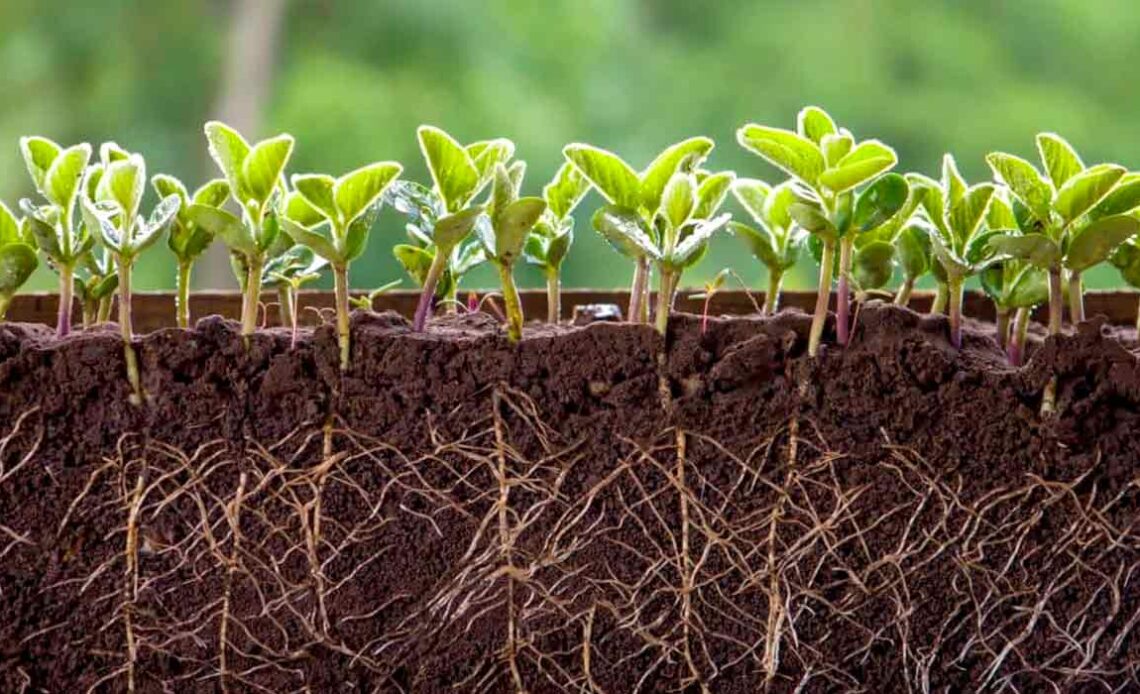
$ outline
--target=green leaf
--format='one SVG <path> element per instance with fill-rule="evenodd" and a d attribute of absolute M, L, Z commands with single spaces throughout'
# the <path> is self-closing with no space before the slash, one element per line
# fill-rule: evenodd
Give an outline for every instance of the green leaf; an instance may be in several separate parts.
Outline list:
<path fill-rule="evenodd" d="M 435 256 L 434 252 L 406 244 L 398 244 L 393 249 L 394 257 L 403 267 L 409 276 L 418 284 L 422 286 L 426 278 Z"/>
<path fill-rule="evenodd" d="M 632 259 L 646 258 L 656 259 L 661 255 L 653 242 L 643 219 L 635 210 L 614 205 L 607 205 L 597 210 L 592 219 L 593 226 L 620 254 Z"/>
<path fill-rule="evenodd" d="M 636 172 L 618 156 L 610 152 L 584 144 L 569 144 L 562 151 L 567 160 L 612 204 L 637 210 L 641 202 L 641 182 Z M 661 184 L 663 190 L 666 178 Z"/>
<path fill-rule="evenodd" d="M 345 224 L 350 223 L 367 208 L 375 203 L 387 187 L 402 171 L 402 166 L 394 162 L 379 162 L 361 168 L 342 176 L 336 181 L 333 193 L 336 205 Z"/>
<path fill-rule="evenodd" d="M 1028 234 L 1022 235 L 1007 234 L 994 236 L 988 243 L 995 253 L 1023 259 L 1036 266 L 1046 269 L 1053 267 L 1061 261 L 1061 251 L 1057 244 L 1043 234 Z"/>
<path fill-rule="evenodd" d="M 281 221 L 285 232 L 298 244 L 308 248 L 316 254 L 332 263 L 342 262 L 342 254 L 338 251 L 330 237 L 316 230 L 304 227 L 288 217 L 284 217 Z M 328 231 L 328 222 L 321 225 L 318 229 L 322 228 Z"/>
<path fill-rule="evenodd" d="M 900 234 L 897 241 L 899 262 L 905 276 L 911 279 L 917 279 L 929 272 L 931 260 L 930 234 L 925 227 L 917 223 L 913 223 L 906 226 Z"/>
<path fill-rule="evenodd" d="M 972 238 L 986 215 L 995 187 L 991 184 L 985 183 L 976 185 L 966 190 L 957 202 L 950 209 L 948 220 L 949 227 L 955 238 L 955 245 L 960 248 Z"/>
<path fill-rule="evenodd" d="M 34 239 L 36 247 L 50 258 L 56 261 L 62 260 L 62 250 L 59 244 L 59 239 L 55 228 L 34 216 L 26 216 L 23 223 L 25 235 L 29 235 Z"/>
<path fill-rule="evenodd" d="M 959 172 L 954 158 L 952 154 L 946 153 L 943 158 L 942 177 L 942 187 L 948 203 L 951 208 L 961 200 L 966 193 L 967 185 L 964 179 Z"/>
<path fill-rule="evenodd" d="M 757 223 L 766 223 L 765 205 L 772 189 L 766 182 L 756 179 L 743 178 L 735 180 L 732 186 L 732 193 L 737 200 Z"/>
<path fill-rule="evenodd" d="M 566 228 L 564 232 L 553 237 L 549 242 L 546 255 L 547 264 L 551 267 L 556 269 L 560 267 L 567 255 L 572 244 L 574 236 L 573 231 L 573 225 L 571 224 Z"/>
<path fill-rule="evenodd" d="M 661 210 L 673 229 L 679 229 L 692 215 L 697 203 L 696 196 L 696 184 L 692 174 L 677 172 L 669 181 L 662 195 Z"/>
<path fill-rule="evenodd" d="M 1097 219 L 1113 215 L 1129 213 L 1140 207 L 1140 174 L 1128 174 L 1120 180 L 1117 186 L 1096 205 L 1089 213 L 1091 219 Z"/>
<path fill-rule="evenodd" d="M 1082 161 L 1070 144 L 1058 135 L 1053 133 L 1041 133 L 1036 137 L 1037 146 L 1041 160 L 1054 188 L 1058 190 L 1072 177 L 1081 172 L 1084 168 Z"/>
<path fill-rule="evenodd" d="M 290 178 L 297 195 L 301 196 L 309 209 L 315 212 L 321 217 L 331 220 L 338 220 L 338 212 L 333 192 L 337 181 L 331 176 L 324 174 L 296 174 Z M 312 214 L 303 208 L 297 203 L 289 204 L 295 198 L 292 194 L 286 203 L 286 215 L 301 223 L 305 226 L 313 226 L 316 222 L 312 221 Z M 296 211 L 296 215 L 290 213 Z"/>
<path fill-rule="evenodd" d="M 757 154 L 787 173 L 814 187 L 818 181 L 825 168 L 824 158 L 820 147 L 811 140 L 791 131 L 752 124 L 739 128 L 737 135 L 738 142 L 745 148 Z"/>
<path fill-rule="evenodd" d="M 432 237 L 435 244 L 443 253 L 448 253 L 470 233 L 479 217 L 484 211 L 481 206 L 469 208 L 455 214 L 438 219 L 434 227 Z"/>
<path fill-rule="evenodd" d="M 199 204 L 191 204 L 185 211 L 186 217 L 189 221 L 208 231 L 213 235 L 221 240 L 232 250 L 245 255 L 253 255 L 257 253 L 257 247 L 249 232 L 241 220 L 228 212 L 217 208 Z"/>
<path fill-rule="evenodd" d="M 218 121 L 210 121 L 205 124 L 204 128 L 208 143 L 209 153 L 229 183 L 233 194 L 240 202 L 246 202 L 248 195 L 243 186 L 243 165 L 250 152 L 250 146 L 237 131 Z"/>
<path fill-rule="evenodd" d="M 471 196 L 475 195 L 490 178 L 497 164 L 509 162 L 515 151 L 515 145 L 511 140 L 504 138 L 481 141 L 467 146 L 466 150 L 478 173 L 480 184 Z"/>
<path fill-rule="evenodd" d="M 888 170 L 897 163 L 897 155 L 892 148 L 876 140 L 868 140 L 860 143 L 834 166 L 823 172 L 818 179 L 819 183 L 836 193 L 844 192 L 870 180 L 881 173 Z"/>
<path fill-rule="evenodd" d="M 367 244 L 367 238 L 373 227 L 380 211 L 380 204 L 372 204 L 364 209 L 349 225 L 344 238 L 342 262 L 351 262 L 363 254 Z"/>
<path fill-rule="evenodd" d="M 827 240 L 834 240 L 838 238 L 838 231 L 828 219 L 821 209 L 814 205 L 802 202 L 795 202 L 790 205 L 788 209 L 790 217 L 801 227 L 806 231 Z"/>
<path fill-rule="evenodd" d="M 1017 220 L 1012 207 L 1007 201 L 1004 195 L 995 190 L 995 194 L 991 198 L 990 205 L 986 215 L 986 226 L 990 229 L 1015 229 L 1019 228 Z"/>
<path fill-rule="evenodd" d="M 946 239 L 938 232 L 928 234 L 932 253 L 949 278 L 961 278 L 967 276 L 971 269 L 968 263 L 948 244 Z"/>
<path fill-rule="evenodd" d="M 928 218 L 939 230 L 946 234 L 950 233 L 947 222 L 945 194 L 940 184 L 932 179 L 923 175 L 915 173 L 907 173 L 905 177 L 919 204 L 925 211 Z"/>
<path fill-rule="evenodd" d="M 224 179 L 213 179 L 196 190 L 193 195 L 191 201 L 186 201 L 187 205 L 190 202 L 206 205 L 213 207 L 220 207 L 225 204 L 231 193 L 229 185 Z"/>
<path fill-rule="evenodd" d="M 503 164 L 499 164 L 495 168 L 489 207 L 488 211 L 493 220 L 497 217 L 501 210 L 505 210 L 509 205 L 517 199 L 517 189 L 508 170 Z"/>
<path fill-rule="evenodd" d="M 21 233 L 20 224 L 16 217 L 4 203 L 0 200 L 0 246 L 21 242 L 23 237 Z"/>
<path fill-rule="evenodd" d="M 555 218 L 560 221 L 566 218 L 575 208 L 588 191 L 591 183 L 570 162 L 564 162 L 556 173 L 553 180 L 543 188 L 543 197 L 547 201 L 548 207 Z"/>
<path fill-rule="evenodd" d="M 422 125 L 417 130 L 420 147 L 428 166 L 436 190 L 444 202 L 447 211 L 454 212 L 462 209 L 474 194 L 480 180 L 479 172 L 467 151 L 455 140 L 443 130 L 432 126 Z"/>
<path fill-rule="evenodd" d="M 854 139 L 849 132 L 844 131 L 837 134 L 823 136 L 820 146 L 824 156 L 826 167 L 835 167 L 854 147 Z"/>
<path fill-rule="evenodd" d="M 145 225 L 141 225 L 137 236 L 131 239 L 129 251 L 131 255 L 136 255 L 147 249 L 151 245 L 168 229 L 174 221 L 182 205 L 182 201 L 177 194 L 164 197 L 153 211 Z"/>
<path fill-rule="evenodd" d="M 881 226 L 897 214 L 907 202 L 909 194 L 909 186 L 902 175 L 892 173 L 880 177 L 860 193 L 855 203 L 852 219 L 853 228 L 861 232 L 868 232 Z"/>
<path fill-rule="evenodd" d="M 513 192 L 513 198 L 517 198 L 521 189 L 522 182 L 526 171 L 526 161 L 519 160 L 512 163 L 507 169 L 508 177 L 511 183 L 511 187 Z"/>
<path fill-rule="evenodd" d="M 81 201 L 81 210 L 87 231 L 97 234 L 105 246 L 117 253 L 125 255 L 130 255 L 129 239 L 125 238 L 123 231 L 111 221 L 112 217 L 121 216 L 117 204 L 110 201 L 97 203 L 83 197 Z M 124 164 L 127 162 L 116 162 L 116 164 Z"/>
<path fill-rule="evenodd" d="M 519 256 L 528 234 L 547 208 L 544 199 L 533 197 L 526 197 L 514 201 L 496 215 L 494 226 L 495 243 L 494 254 L 501 263 L 510 264 Z"/>
<path fill-rule="evenodd" d="M 852 261 L 852 276 L 857 286 L 864 290 L 881 288 L 889 282 L 893 273 L 894 254 L 895 250 L 892 244 L 884 241 L 873 241 L 858 249 Z"/>
<path fill-rule="evenodd" d="M 20 138 L 20 148 L 29 174 L 36 188 L 42 195 L 47 196 L 47 190 L 44 184 L 47 172 L 60 153 L 62 148 L 57 144 L 49 139 L 42 137 L 35 136 Z"/>
<path fill-rule="evenodd" d="M 708 242 L 712 235 L 726 226 L 730 219 L 730 215 L 726 213 L 713 219 L 696 221 L 690 232 L 682 237 L 673 250 L 672 254 L 668 261 L 675 266 L 688 267 L 696 263 L 699 259 L 698 254 L 703 254 Z"/>
<path fill-rule="evenodd" d="M 183 183 L 176 178 L 172 176 L 164 174 L 156 174 L 151 179 L 151 186 L 161 199 L 174 195 L 178 196 L 183 205 L 188 205 L 190 201 L 188 192 Z"/>
<path fill-rule="evenodd" d="M 709 219 L 718 211 L 735 179 L 735 172 L 725 171 L 709 175 L 700 181 L 697 191 L 697 205 L 692 215 L 696 219 Z"/>
<path fill-rule="evenodd" d="M 822 145 L 822 141 L 825 136 L 836 134 L 837 128 L 832 118 L 821 108 L 814 106 L 808 106 L 801 110 L 797 117 L 797 130 L 800 135 L 812 141 L 818 145 Z"/>
<path fill-rule="evenodd" d="M 145 189 L 146 174 L 144 160 L 139 155 L 132 155 L 129 159 L 116 161 L 108 166 L 100 182 L 97 192 L 97 200 L 113 202 L 119 206 L 126 218 L 125 224 L 133 224 L 138 212 Z"/>
<path fill-rule="evenodd" d="M 798 200 L 791 180 L 773 187 L 764 204 L 763 215 L 763 220 L 772 232 L 778 234 L 783 234 L 792 227 L 793 221 L 789 211 L 790 206 Z"/>
<path fill-rule="evenodd" d="M 307 198 L 299 190 L 295 190 L 286 197 L 284 208 L 285 216 L 306 227 L 313 227 L 330 218 L 312 205 Z"/>
<path fill-rule="evenodd" d="M 1116 215 L 1100 219 L 1087 225 L 1073 237 L 1066 250 L 1064 263 L 1067 268 L 1076 272 L 1081 272 L 1108 259 L 1116 248 L 1140 231 L 1140 220 L 1128 215 Z"/>
<path fill-rule="evenodd" d="M 17 243 L 0 246 L 0 296 L 10 297 L 23 286 L 38 266 L 38 262 L 35 250 L 26 244 Z"/>
<path fill-rule="evenodd" d="M 91 155 L 91 146 L 84 143 L 61 151 L 51 164 L 46 173 L 43 181 L 44 193 L 47 198 L 60 207 L 66 210 L 71 209 L 80 187 L 80 182 Z"/>
<path fill-rule="evenodd" d="M 765 226 L 754 227 L 738 222 L 730 222 L 729 231 L 744 242 L 752 254 L 764 264 L 769 270 L 780 269 L 782 262 L 775 238 Z"/>
<path fill-rule="evenodd" d="M 993 172 L 1037 219 L 1045 223 L 1049 222 L 1051 214 L 1052 190 L 1049 184 L 1041 177 L 1039 173 L 1028 161 L 1006 153 L 995 152 L 987 155 L 986 160 Z"/>
<path fill-rule="evenodd" d="M 1012 230 L 985 229 L 976 234 L 968 240 L 961 254 L 968 264 L 976 267 L 993 258 L 994 252 L 988 241 L 993 237 L 1008 234 Z"/>
<path fill-rule="evenodd" d="M 1012 308 L 1031 308 L 1048 302 L 1048 274 L 1040 268 L 1029 265 L 1021 270 L 1013 280 L 1007 295 L 1007 305 Z"/>
<path fill-rule="evenodd" d="M 1099 164 L 1071 176 L 1059 190 L 1053 206 L 1067 223 L 1076 219 L 1099 203 L 1116 185 L 1127 172 L 1123 167 L 1111 164 Z"/>
<path fill-rule="evenodd" d="M 664 150 L 639 174 L 640 203 L 651 215 L 659 210 L 666 185 L 676 172 L 693 172 L 702 164 L 714 147 L 713 141 L 706 137 L 694 137 L 674 144 Z M 610 199 L 614 204 L 627 204 L 615 199 Z M 628 205 L 635 209 L 637 205 Z"/>
<path fill-rule="evenodd" d="M 249 152 L 242 165 L 242 174 L 243 190 L 250 196 L 242 202 L 257 201 L 262 207 L 277 186 L 294 148 L 294 138 L 287 134 L 283 134 L 260 142 Z"/>

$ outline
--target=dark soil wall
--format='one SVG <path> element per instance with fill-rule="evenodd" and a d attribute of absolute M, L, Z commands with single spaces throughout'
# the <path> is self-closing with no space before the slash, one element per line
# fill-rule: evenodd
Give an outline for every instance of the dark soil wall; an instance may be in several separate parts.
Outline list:
<path fill-rule="evenodd" d="M 395 313 L 355 315 L 351 370 L 341 374 L 331 330 L 306 331 L 294 348 L 285 331 L 268 330 L 244 345 L 234 323 L 208 317 L 192 331 L 164 329 L 138 339 L 148 406 L 128 405 L 121 344 L 113 331 L 91 331 L 58 342 L 43 326 L 0 324 L 0 691 L 581 691 L 1125 691 L 1135 688 L 1140 652 L 1139 369 L 1132 342 L 1088 322 L 1075 335 L 1034 342 L 1027 367 L 1010 369 L 983 324 L 971 324 L 961 353 L 949 346 L 944 320 L 874 303 L 861 309 L 853 345 L 806 359 L 807 315 L 792 310 L 773 318 L 714 318 L 702 335 L 699 317 L 678 315 L 664 341 L 648 327 L 598 323 L 584 328 L 533 327 L 516 347 L 487 316 L 441 319 L 419 336 Z M 1058 414 L 1041 417 L 1041 391 L 1058 376 Z"/>

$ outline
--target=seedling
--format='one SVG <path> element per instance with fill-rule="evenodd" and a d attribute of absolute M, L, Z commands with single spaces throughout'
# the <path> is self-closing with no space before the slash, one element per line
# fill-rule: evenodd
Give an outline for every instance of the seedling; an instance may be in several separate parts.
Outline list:
<path fill-rule="evenodd" d="M 83 143 L 65 148 L 44 137 L 25 137 L 20 140 L 21 151 L 28 171 L 37 190 L 49 204 L 38 207 L 28 200 L 21 201 L 21 207 L 30 221 L 31 232 L 39 249 L 59 276 L 59 305 L 57 323 L 57 334 L 65 337 L 71 330 L 74 273 L 77 265 L 95 243 L 94 233 L 76 219 L 75 208 L 80 191 L 82 177 L 92 154 L 90 144 Z"/>
<path fill-rule="evenodd" d="M 38 261 L 32 237 L 30 224 L 19 222 L 10 209 L 0 201 L 0 321 L 4 320 L 8 308 L 14 295 L 26 282 L 38 266 Z"/>
<path fill-rule="evenodd" d="M 919 279 L 932 270 L 934 264 L 928 230 L 923 224 L 910 221 L 900 232 L 896 240 L 896 249 L 899 265 L 903 274 L 903 281 L 894 298 L 894 305 L 908 307 L 914 286 Z"/>
<path fill-rule="evenodd" d="M 1133 238 L 1119 246 L 1110 258 L 1112 265 L 1118 269 L 1123 280 L 1129 285 L 1134 288 L 1140 289 L 1140 242 Z M 1136 329 L 1140 334 L 1140 307 L 1137 309 Z"/>
<path fill-rule="evenodd" d="M 731 271 L 729 268 L 723 268 L 709 281 L 705 283 L 702 292 L 690 295 L 689 299 L 696 300 L 703 300 L 701 328 L 701 335 L 705 334 L 707 331 L 709 312 L 712 299 L 723 287 L 725 282 Z"/>
<path fill-rule="evenodd" d="M 257 326 L 261 279 L 265 264 L 274 255 L 286 250 L 293 243 L 283 240 L 280 219 L 284 194 L 282 182 L 283 173 L 294 146 L 293 136 L 282 134 L 251 146 L 238 132 L 220 122 L 212 121 L 204 126 L 210 154 L 224 175 L 233 196 L 242 209 L 240 218 L 214 206 L 192 203 L 187 209 L 186 219 L 222 240 L 230 250 L 235 269 L 240 272 L 243 297 L 242 308 L 242 334 L 247 345 Z"/>
<path fill-rule="evenodd" d="M 761 313 L 765 315 L 772 315 L 778 310 L 780 293 L 784 274 L 795 265 L 800 255 L 804 239 L 804 231 L 794 223 L 788 209 L 796 200 L 793 184 L 788 182 L 772 187 L 758 179 L 737 179 L 732 186 L 733 194 L 754 220 L 755 226 L 733 221 L 730 225 L 730 230 L 745 243 L 754 256 L 764 264 L 768 272 L 768 288 Z"/>
<path fill-rule="evenodd" d="M 839 253 L 837 300 L 837 342 L 846 344 L 849 336 L 850 284 L 856 236 L 870 222 L 876 227 L 897 214 L 907 200 L 906 192 L 897 185 L 872 193 L 869 187 L 856 202 L 855 189 L 874 180 L 892 168 L 898 160 L 894 150 L 876 139 L 857 143 L 850 132 L 839 128 L 821 108 L 807 107 L 798 114 L 796 131 L 749 124 L 737 130 L 738 143 L 790 175 L 801 185 L 796 188 L 801 198 L 788 209 L 792 217 L 803 228 L 818 238 L 821 245 L 820 284 L 809 342 L 809 355 L 817 355 L 827 313 L 836 249 Z M 860 223 L 855 223 L 855 210 L 862 210 L 864 215 Z"/>
<path fill-rule="evenodd" d="M 362 254 L 379 209 L 379 200 L 385 189 L 402 171 L 402 166 L 394 162 L 378 162 L 350 172 L 336 179 L 324 174 L 293 175 L 292 182 L 296 192 L 290 195 L 284 219 L 285 230 L 296 243 L 308 247 L 317 255 L 327 260 L 333 270 L 341 370 L 348 369 L 350 349 L 350 326 L 348 268 L 350 263 Z"/>
<path fill-rule="evenodd" d="M 301 287 L 305 284 L 319 278 L 322 270 L 329 264 L 327 259 L 317 255 L 312 249 L 301 245 L 296 245 L 267 262 L 264 270 L 262 280 L 263 285 L 276 288 L 282 325 L 290 326 L 292 334 L 291 339 L 291 346 L 295 346 L 297 336 L 299 307 L 298 298 Z"/>
<path fill-rule="evenodd" d="M 478 216 L 475 226 L 476 234 L 488 259 L 498 270 L 501 282 L 507 323 L 508 340 L 515 342 L 521 339 L 523 320 L 522 304 L 513 278 L 513 266 L 522 253 L 527 237 L 547 208 L 546 201 L 537 197 L 518 197 L 525 170 L 525 162 L 517 161 L 508 168 L 501 163 L 496 165 L 487 214 Z"/>
<path fill-rule="evenodd" d="M 181 206 L 181 199 L 176 195 L 171 195 L 159 201 L 148 220 L 143 220 L 139 213 L 146 182 L 146 169 L 144 160 L 140 155 L 132 154 L 124 159 L 116 159 L 97 172 L 98 180 L 94 185 L 94 197 L 82 196 L 81 204 L 84 220 L 88 228 L 97 230 L 103 245 L 111 253 L 117 267 L 118 283 L 119 324 L 123 341 L 128 380 L 132 389 L 131 403 L 138 405 L 142 403 L 143 393 L 136 355 L 132 344 L 133 336 L 131 289 L 131 274 L 134 263 L 140 254 L 154 243 L 172 223 Z"/>
<path fill-rule="evenodd" d="M 961 347 L 961 329 L 963 289 L 965 281 L 982 270 L 992 255 L 989 245 L 990 240 L 998 231 L 985 229 L 983 224 L 995 191 L 994 184 L 984 183 L 968 187 L 959 173 L 953 157 L 947 153 L 943 160 L 942 181 L 938 182 L 918 174 L 907 175 L 930 223 L 929 234 L 933 255 L 946 277 L 951 340 L 955 347 Z"/>
<path fill-rule="evenodd" d="M 1048 272 L 1049 314 L 1049 333 L 1058 335 L 1062 328 L 1063 294 L 1063 274 L 1067 274 L 1071 320 L 1075 323 L 1085 319 L 1080 275 L 1087 269 L 1108 259 L 1119 246 L 1140 231 L 1140 222 L 1128 213 L 1140 205 L 1140 176 L 1127 176 L 1125 168 L 1112 164 L 1102 164 L 1086 168 L 1073 148 L 1056 134 L 1044 133 L 1037 136 L 1037 146 L 1047 178 L 1026 160 L 1000 152 L 987 155 L 987 161 L 997 178 L 1006 184 L 1017 201 L 1014 210 L 1020 229 L 1001 230 L 990 242 L 995 251 L 1009 257 L 1021 259 Z"/>
<path fill-rule="evenodd" d="M 631 239 L 619 231 L 616 236 L 607 235 L 597 223 L 599 216 L 595 215 L 595 226 L 618 252 L 634 261 L 635 267 L 630 296 L 628 319 L 633 322 L 648 322 L 651 263 L 655 260 L 650 249 L 654 246 L 655 221 L 662 207 L 662 198 L 666 185 L 676 172 L 695 172 L 715 146 L 712 140 L 705 137 L 695 137 L 672 145 L 659 154 L 640 174 L 614 153 L 586 144 L 569 144 L 563 150 L 564 156 L 608 202 L 610 211 L 625 210 L 616 217 L 632 220 L 635 216 L 639 221 L 634 225 L 649 236 L 647 243 Z"/>
<path fill-rule="evenodd" d="M 181 201 L 181 207 L 172 225 L 168 239 L 168 246 L 177 259 L 176 316 L 178 327 L 188 328 L 190 319 L 189 302 L 192 266 L 213 241 L 214 237 L 210 229 L 194 222 L 190 210 L 191 204 L 220 209 L 230 197 L 230 184 L 222 178 L 209 181 L 190 195 L 184 184 L 173 176 L 158 174 L 151 179 L 152 186 L 161 199 L 175 194 Z"/>
<path fill-rule="evenodd" d="M 590 184 L 573 165 L 567 162 L 560 167 L 552 181 L 543 188 L 543 197 L 547 204 L 547 209 L 526 241 L 523 251 L 526 261 L 542 269 L 547 285 L 547 323 L 557 324 L 561 316 L 561 267 L 573 241 L 574 220 L 571 213 L 589 190 Z"/>
<path fill-rule="evenodd" d="M 665 335 L 674 299 L 683 271 L 697 263 L 707 251 L 707 243 L 713 234 L 727 225 L 731 215 L 726 213 L 714 217 L 735 177 L 730 171 L 713 174 L 705 172 L 690 173 L 679 169 L 668 181 L 662 193 L 659 212 L 653 217 L 653 226 L 646 226 L 640 215 L 632 209 L 608 204 L 596 213 L 593 220 L 595 228 L 617 248 L 633 249 L 654 261 L 658 270 L 657 306 L 655 313 L 655 324 L 659 333 Z"/>
<path fill-rule="evenodd" d="M 93 250 L 84 256 L 75 278 L 75 291 L 80 303 L 84 328 L 94 324 L 109 321 L 115 293 L 118 287 L 118 275 L 113 256 L 110 251 L 104 248 L 100 251 Z"/>
<path fill-rule="evenodd" d="M 402 284 L 401 279 L 397 279 L 382 285 L 374 289 L 366 295 L 354 297 L 351 300 L 352 305 L 356 308 L 363 310 L 372 310 L 375 301 L 378 297 Z"/>

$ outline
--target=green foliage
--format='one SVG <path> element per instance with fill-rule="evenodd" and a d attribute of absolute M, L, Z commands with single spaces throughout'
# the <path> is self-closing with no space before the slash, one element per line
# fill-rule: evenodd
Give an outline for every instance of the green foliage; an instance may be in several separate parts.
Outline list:
<path fill-rule="evenodd" d="M 744 242 L 749 251 L 767 267 L 769 274 L 780 275 L 792 268 L 800 257 L 804 238 L 804 230 L 793 222 L 789 209 L 796 199 L 792 183 L 788 181 L 773 188 L 759 179 L 736 179 L 732 187 L 733 195 L 750 216 L 754 224 L 733 221 L 728 228 Z"/>
<path fill-rule="evenodd" d="M 25 231 L 24 226 L 4 204 L 0 201 L 0 320 L 2 320 L 7 307 L 13 297 L 29 279 L 38 265 L 35 249 Z"/>
<path fill-rule="evenodd" d="M 945 154 L 943 161 L 943 174 L 940 182 L 915 174 L 907 176 L 929 223 L 929 240 L 934 259 L 940 266 L 943 274 L 952 281 L 961 282 L 982 270 L 992 255 L 992 249 L 985 244 L 990 235 L 983 225 L 996 189 L 993 184 L 983 183 L 968 187 L 959 173 L 953 155 Z"/>

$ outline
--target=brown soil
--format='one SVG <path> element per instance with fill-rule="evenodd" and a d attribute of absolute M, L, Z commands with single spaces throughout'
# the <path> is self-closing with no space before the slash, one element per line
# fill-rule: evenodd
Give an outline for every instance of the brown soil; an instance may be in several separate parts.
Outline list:
<path fill-rule="evenodd" d="M 121 345 L 113 331 L 95 330 L 59 341 L 40 325 L 0 324 L 0 691 L 519 691 L 536 692 L 1127 691 L 1140 687 L 1140 475 L 1140 365 L 1127 340 L 1094 321 L 1071 336 L 1033 341 L 1027 366 L 1010 369 L 983 324 L 969 324 L 960 353 L 949 345 L 945 320 L 873 303 L 861 309 L 852 345 L 809 361 L 805 354 L 809 317 L 795 310 L 770 318 L 714 318 L 702 334 L 698 316 L 679 315 L 664 341 L 646 326 L 531 327 L 520 345 L 510 345 L 488 316 L 441 319 L 419 336 L 395 313 L 354 315 L 352 369 L 340 373 L 334 336 L 327 327 L 304 333 L 294 349 L 287 331 L 266 330 L 244 346 L 234 323 L 209 317 L 191 331 L 164 329 L 137 340 L 149 404 L 129 405 Z M 1041 394 L 1052 376 L 1058 377 L 1057 414 L 1040 415 Z"/>

